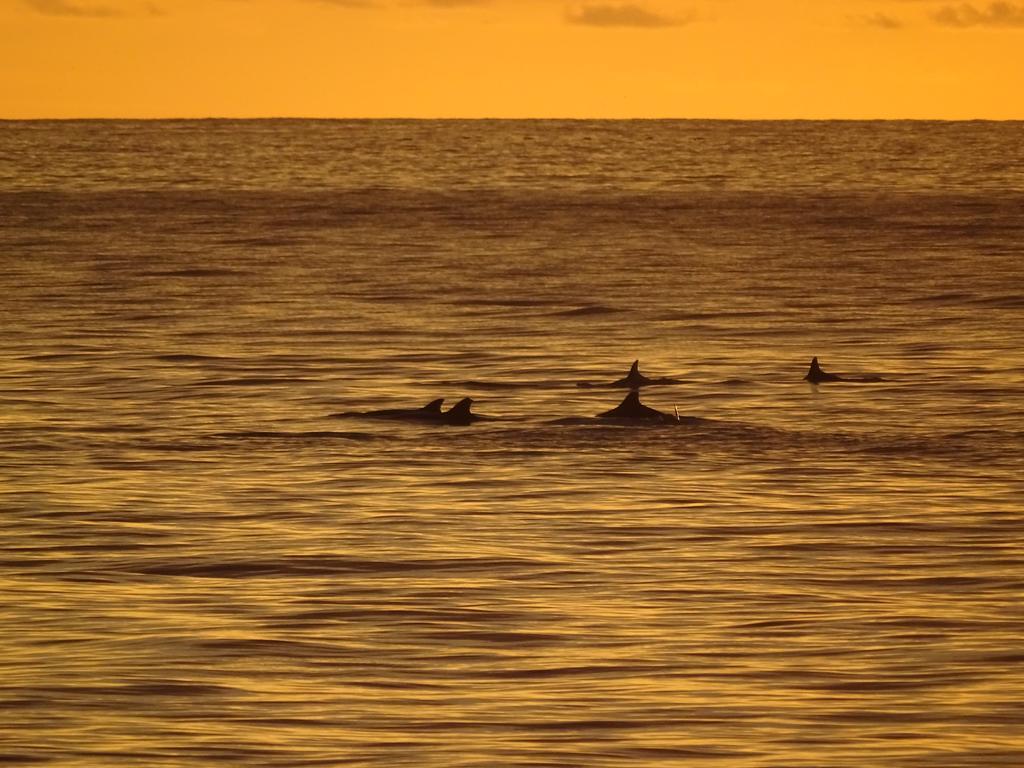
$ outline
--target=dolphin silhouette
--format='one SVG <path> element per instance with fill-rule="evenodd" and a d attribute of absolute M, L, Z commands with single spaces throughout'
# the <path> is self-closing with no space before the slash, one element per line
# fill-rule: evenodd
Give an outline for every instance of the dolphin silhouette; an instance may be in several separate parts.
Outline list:
<path fill-rule="evenodd" d="M 442 416 L 442 405 L 445 398 L 438 398 L 420 408 L 400 408 L 376 410 L 357 414 L 355 415 L 367 416 L 377 418 L 436 420 Z"/>
<path fill-rule="evenodd" d="M 583 388 L 593 388 L 597 387 L 606 388 L 628 388 L 634 390 L 644 386 L 659 385 L 669 385 L 683 383 L 679 380 L 665 377 L 654 379 L 649 378 L 640 373 L 638 367 L 639 361 L 635 360 L 626 376 L 610 383 L 604 383 L 578 382 L 577 386 Z"/>
<path fill-rule="evenodd" d="M 358 417 L 379 419 L 439 422 L 443 420 L 445 415 L 442 411 L 443 398 L 438 398 L 419 408 L 397 408 L 374 410 L 362 412 L 346 412 L 331 414 L 332 418 Z"/>
<path fill-rule="evenodd" d="M 360 412 L 347 412 L 330 415 L 335 418 L 356 417 L 395 420 L 418 421 L 441 424 L 454 425 L 467 425 L 475 421 L 489 418 L 471 412 L 472 398 L 464 398 L 447 411 L 442 410 L 443 398 L 437 398 L 421 408 L 403 408 L 385 409 Z"/>
<path fill-rule="evenodd" d="M 639 398 L 639 392 L 634 390 L 629 393 L 616 408 L 596 415 L 601 418 L 614 418 L 653 421 L 668 423 L 676 423 L 681 422 L 678 413 L 668 414 L 642 404 Z"/>
<path fill-rule="evenodd" d="M 805 375 L 804 380 L 814 384 L 832 381 L 840 381 L 848 383 L 876 383 L 888 381 L 881 376 L 872 374 L 855 376 L 842 376 L 826 372 L 819 365 L 817 357 L 813 357 L 807 374 Z"/>
<path fill-rule="evenodd" d="M 804 380 L 815 384 L 828 381 L 842 381 L 843 379 L 839 375 L 828 373 L 821 369 L 816 355 L 812 360 L 807 374 L 805 375 Z"/>
<path fill-rule="evenodd" d="M 477 420 L 485 418 L 471 412 L 472 399 L 467 397 L 462 399 L 450 409 L 442 414 L 442 419 L 444 423 L 454 425 L 468 425 Z"/>

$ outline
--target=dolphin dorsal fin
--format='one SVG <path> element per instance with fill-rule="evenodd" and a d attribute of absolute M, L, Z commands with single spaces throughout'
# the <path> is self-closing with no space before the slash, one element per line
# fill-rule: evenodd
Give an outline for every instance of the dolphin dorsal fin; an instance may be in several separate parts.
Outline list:
<path fill-rule="evenodd" d="M 447 413 L 447 415 L 461 418 L 469 416 L 472 402 L 472 399 L 467 397 L 462 399 L 451 408 Z"/>
<path fill-rule="evenodd" d="M 618 406 L 608 411 L 598 414 L 599 417 L 609 417 L 628 418 L 635 417 L 638 412 L 642 411 L 645 407 L 641 405 L 639 398 L 639 393 L 636 389 L 628 393 Z"/>
<path fill-rule="evenodd" d="M 635 376 L 639 375 L 638 366 L 638 359 L 633 362 L 628 375 Z"/>
<path fill-rule="evenodd" d="M 618 408 L 636 408 L 641 405 L 639 392 L 635 390 L 627 394 Z"/>
<path fill-rule="evenodd" d="M 820 367 L 818 359 L 815 355 L 812 359 L 810 366 L 810 372 L 820 371 Z"/>
<path fill-rule="evenodd" d="M 437 413 L 441 412 L 443 401 L 444 403 L 444 398 L 439 398 L 432 401 L 426 405 L 421 409 L 426 412 Z"/>

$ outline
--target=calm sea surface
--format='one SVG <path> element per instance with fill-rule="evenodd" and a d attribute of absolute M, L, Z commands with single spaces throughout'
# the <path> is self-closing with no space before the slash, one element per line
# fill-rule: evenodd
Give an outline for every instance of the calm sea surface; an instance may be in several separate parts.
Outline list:
<path fill-rule="evenodd" d="M 1024 766 L 1024 127 L 1021 123 L 170 121 L 164 122 L 0 122 L 0 763 L 65 766 L 524 768 L 711 766 L 773 768 Z M 677 377 L 682 384 L 644 389 L 644 403 L 685 417 L 681 425 L 614 425 L 591 417 L 618 404 L 624 390 L 576 388 L 576 382 L 619 379 L 636 357 L 647 375 Z M 335 415 L 468 396 L 491 420 L 463 428 Z M 826 370 L 885 381 L 812 385 L 801 380 L 815 354 Z"/>

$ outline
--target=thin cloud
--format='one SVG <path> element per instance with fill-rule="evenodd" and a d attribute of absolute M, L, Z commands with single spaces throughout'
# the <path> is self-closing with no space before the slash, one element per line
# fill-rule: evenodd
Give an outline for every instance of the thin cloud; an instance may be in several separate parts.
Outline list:
<path fill-rule="evenodd" d="M 56 17 L 104 19 L 145 16 L 154 17 L 161 17 L 167 14 L 161 6 L 151 2 L 137 3 L 137 7 L 133 9 L 127 9 L 110 5 L 77 2 L 76 0 L 23 0 L 23 4 L 39 14 Z"/>
<path fill-rule="evenodd" d="M 661 28 L 676 26 L 693 21 L 692 13 L 684 18 L 671 17 L 656 13 L 634 4 L 614 5 L 584 5 L 577 10 L 568 12 L 567 19 L 570 23 L 589 26 L 606 27 Z"/>
<path fill-rule="evenodd" d="M 349 8 L 366 8 L 375 7 L 377 4 L 369 0 L 312 0 L 311 1 L 326 5 Z"/>
<path fill-rule="evenodd" d="M 390 6 L 410 5 L 408 6 L 424 6 L 441 9 L 451 9 L 480 7 L 491 4 L 491 0 L 407 0 L 397 3 L 382 3 L 375 0 L 306 0 L 304 1 L 343 8 L 356 8 L 365 9 L 369 8 L 380 9 Z"/>
<path fill-rule="evenodd" d="M 959 28 L 965 28 L 982 26 L 993 27 L 1024 27 L 1024 6 L 1014 4 L 1006 2 L 993 2 L 983 9 L 979 9 L 972 5 L 965 3 L 958 6 L 945 6 L 932 15 L 933 20 L 941 25 Z"/>
<path fill-rule="evenodd" d="M 855 21 L 861 24 L 887 30 L 896 30 L 904 28 L 904 23 L 900 20 L 882 13 L 875 13 L 873 14 L 855 17 Z"/>
<path fill-rule="evenodd" d="M 491 0 L 422 0 L 423 4 L 434 7 L 443 8 L 451 8 L 481 6 L 488 4 Z"/>
<path fill-rule="evenodd" d="M 38 13 L 53 16 L 88 18 L 108 18 L 124 16 L 124 12 L 111 6 L 82 4 L 65 0 L 24 0 L 27 6 Z"/>

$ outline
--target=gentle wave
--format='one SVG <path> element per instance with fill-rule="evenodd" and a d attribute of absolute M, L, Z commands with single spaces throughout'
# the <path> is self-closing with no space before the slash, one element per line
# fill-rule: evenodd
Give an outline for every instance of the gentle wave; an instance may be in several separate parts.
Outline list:
<path fill-rule="evenodd" d="M 338 765 L 470 768 L 495 765 L 666 768 L 685 762 L 741 768 L 1024 764 L 1020 741 L 1020 574 L 1024 572 L 1020 218 L 1024 192 L 1019 124 L 642 121 L 210 121 L 7 122 L 0 125 L 1 304 L 0 591 L 6 604 L 0 650 L 6 762 L 83 766 Z M 330 419 L 334 413 L 408 407 L 466 396 L 493 420 L 462 427 Z M 638 357 L 643 373 L 681 382 L 642 390 L 646 405 L 683 416 L 680 424 L 609 423 L 594 416 L 618 405 L 626 391 L 575 384 L 618 380 Z M 885 382 L 809 384 L 802 380 L 814 355 L 828 371 Z"/>

